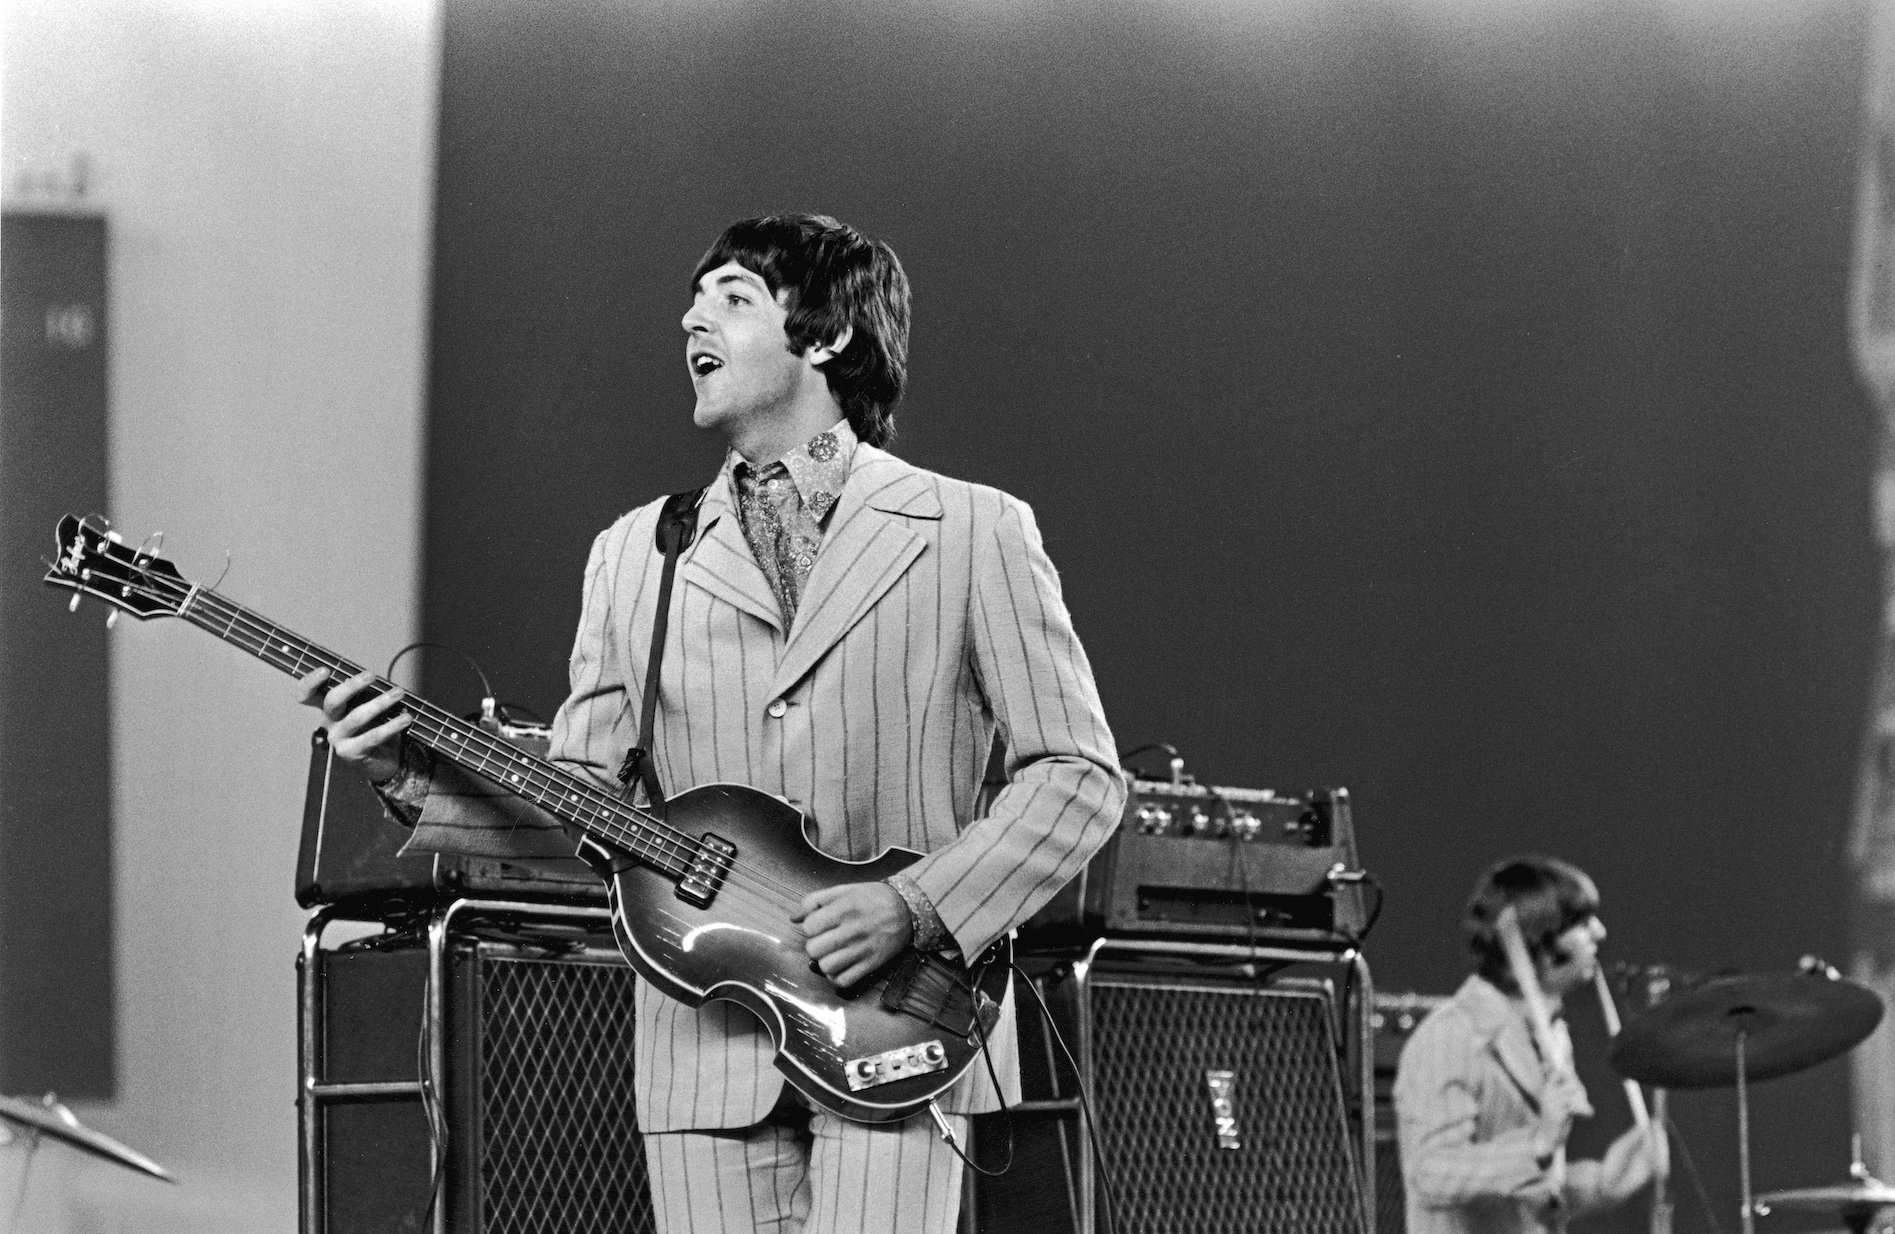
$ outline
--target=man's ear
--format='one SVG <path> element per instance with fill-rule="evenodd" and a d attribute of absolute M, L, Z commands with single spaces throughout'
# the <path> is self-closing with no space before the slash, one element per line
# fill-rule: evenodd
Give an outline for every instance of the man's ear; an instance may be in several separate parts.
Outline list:
<path fill-rule="evenodd" d="M 814 346 L 806 353 L 810 364 L 818 366 L 834 358 L 841 353 L 852 339 L 853 325 L 845 325 L 830 342 Z"/>

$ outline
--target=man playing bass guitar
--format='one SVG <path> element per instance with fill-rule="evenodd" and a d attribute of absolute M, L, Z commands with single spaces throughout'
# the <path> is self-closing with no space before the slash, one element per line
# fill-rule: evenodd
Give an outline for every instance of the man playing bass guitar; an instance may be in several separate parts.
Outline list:
<path fill-rule="evenodd" d="M 893 250 L 826 216 L 779 215 L 732 224 L 698 263 L 683 323 L 697 425 L 728 443 L 727 459 L 698 504 L 695 536 L 678 557 L 652 732 L 637 732 L 664 562 L 655 537 L 662 502 L 635 509 L 596 538 L 585 573 L 583 612 L 570 662 L 570 694 L 553 723 L 552 760 L 611 789 L 628 748 L 644 748 L 664 792 L 717 783 L 746 784 L 787 801 L 809 819 L 810 841 L 828 856 L 859 862 L 893 845 L 924 854 L 897 874 L 820 888 L 793 906 L 808 958 L 835 985 L 849 988 L 911 950 L 978 956 L 1073 877 L 1116 826 L 1126 793 L 1096 688 L 1029 507 L 1003 492 L 924 471 L 884 451 L 905 379 L 910 289 Z M 728 1000 L 688 1005 L 640 981 L 636 1014 L 636 1097 L 660 1228 L 672 1234 L 732 1231 L 950 1231 L 955 1224 L 962 1165 L 927 1116 L 871 1123 L 841 1117 L 783 1081 L 761 1019 Z M 371 692 L 366 674 L 337 683 L 321 670 L 303 678 L 304 701 L 323 709 L 333 750 L 359 767 L 415 832 L 410 846 L 493 855 L 571 854 L 573 842 L 549 819 L 402 736 L 411 720 L 398 691 Z M 1017 1098 L 1016 1040 L 1010 996 L 989 1036 L 1002 1093 L 976 1064 L 941 1097 L 946 1121 L 964 1142 L 967 1116 Z M 977 817 L 982 776 L 997 732 L 1006 746 L 1006 784 Z"/>

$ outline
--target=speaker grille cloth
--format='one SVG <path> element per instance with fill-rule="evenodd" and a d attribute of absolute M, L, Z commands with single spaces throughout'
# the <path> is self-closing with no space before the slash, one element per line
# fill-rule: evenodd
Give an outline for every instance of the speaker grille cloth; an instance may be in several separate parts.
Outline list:
<path fill-rule="evenodd" d="M 483 1234 L 615 1234 L 653 1230 L 642 1144 L 636 1129 L 633 1098 L 633 971 L 620 965 L 488 958 L 482 972 L 481 1194 Z"/>
<path fill-rule="evenodd" d="M 1096 979 L 1092 987 L 1097 1111 L 1105 1163 L 1122 1230 L 1130 1232 L 1195 1231 L 1251 1234 L 1364 1234 L 1364 1221 L 1326 996 L 1272 990 L 1118 984 Z M 1209 1069 L 1235 1072 L 1233 1097 L 1240 1149 L 1219 1147 L 1206 1078 Z"/>

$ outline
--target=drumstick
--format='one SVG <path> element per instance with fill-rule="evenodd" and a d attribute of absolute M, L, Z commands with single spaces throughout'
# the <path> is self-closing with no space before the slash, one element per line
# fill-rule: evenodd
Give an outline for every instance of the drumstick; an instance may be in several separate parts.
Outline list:
<path fill-rule="evenodd" d="M 1617 1038 L 1621 1029 L 1621 1021 L 1603 969 L 1594 968 L 1594 983 L 1609 1038 Z M 1649 1131 L 1651 1122 L 1642 1089 L 1635 1080 L 1623 1077 L 1622 1082 L 1636 1126 Z"/>
<path fill-rule="evenodd" d="M 1642 1089 L 1636 1081 L 1630 1078 L 1622 1078 L 1622 1082 L 1635 1124 L 1645 1131 L 1652 1156 L 1654 1175 L 1661 1180 L 1668 1176 L 1668 1148 L 1663 1127 L 1652 1120 L 1648 1112 Z M 1620 1034 L 1621 1023 L 1609 983 L 1602 969 L 1594 968 L 1594 985 L 1599 998 L 1603 1018 L 1609 1038 L 1615 1038 Z"/>
<path fill-rule="evenodd" d="M 1543 1062 L 1548 1070 L 1562 1075 L 1569 1074 L 1571 1061 L 1554 1039 L 1550 1011 L 1529 954 L 1515 908 L 1508 904 L 1496 917 L 1496 930 L 1508 960 L 1512 975 L 1527 1008 L 1529 1025 L 1538 1044 Z M 1563 1140 L 1556 1147 L 1548 1172 L 1549 1185 L 1556 1200 L 1563 1194 L 1566 1171 L 1565 1147 Z"/>

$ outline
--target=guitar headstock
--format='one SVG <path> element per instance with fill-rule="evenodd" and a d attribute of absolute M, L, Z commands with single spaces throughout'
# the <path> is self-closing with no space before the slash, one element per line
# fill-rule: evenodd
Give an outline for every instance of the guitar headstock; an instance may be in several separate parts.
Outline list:
<path fill-rule="evenodd" d="M 114 533 L 88 519 L 68 515 L 61 519 L 56 534 L 57 556 L 43 579 L 46 583 L 100 599 L 141 619 L 178 614 L 192 589 L 170 562 L 122 543 Z"/>

